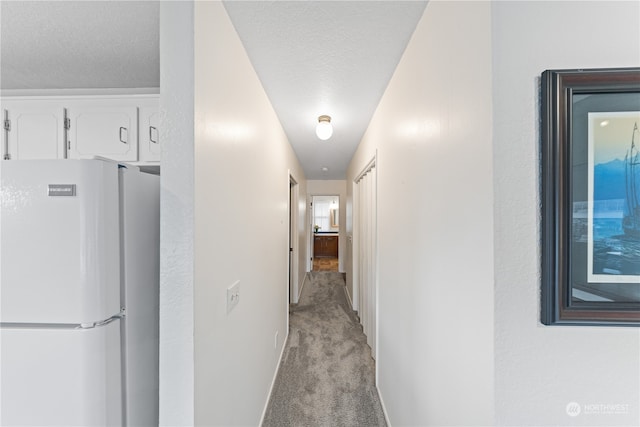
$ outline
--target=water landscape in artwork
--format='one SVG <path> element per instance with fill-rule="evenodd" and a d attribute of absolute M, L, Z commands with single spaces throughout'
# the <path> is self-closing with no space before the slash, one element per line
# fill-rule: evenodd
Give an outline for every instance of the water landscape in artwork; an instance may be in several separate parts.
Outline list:
<path fill-rule="evenodd" d="M 621 283 L 640 284 L 640 150 L 640 132 L 638 128 L 640 121 L 640 112 L 607 112 L 589 113 L 589 165 L 588 170 L 589 200 L 586 204 L 587 215 L 588 271 L 588 283 Z"/>

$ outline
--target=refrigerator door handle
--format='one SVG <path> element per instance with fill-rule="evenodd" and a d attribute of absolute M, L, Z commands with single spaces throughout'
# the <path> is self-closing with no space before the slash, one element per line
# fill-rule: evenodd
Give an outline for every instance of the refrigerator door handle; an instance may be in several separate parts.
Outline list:
<path fill-rule="evenodd" d="M 78 326 L 77 329 L 90 329 L 107 325 L 117 320 L 123 319 L 125 316 L 124 309 L 121 309 L 121 312 L 118 314 L 101 321 L 89 323 L 83 323 Z"/>
<path fill-rule="evenodd" d="M 128 142 L 128 129 L 124 127 L 120 127 L 119 134 L 119 138 L 121 143 L 127 144 Z M 125 136 L 124 140 L 123 138 L 123 133 Z"/>

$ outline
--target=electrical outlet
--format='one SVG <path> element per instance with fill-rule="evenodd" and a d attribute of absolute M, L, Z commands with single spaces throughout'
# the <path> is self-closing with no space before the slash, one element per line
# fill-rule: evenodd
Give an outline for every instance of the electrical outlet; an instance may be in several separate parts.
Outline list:
<path fill-rule="evenodd" d="M 240 295 L 240 281 L 237 281 L 229 287 L 228 286 L 227 293 L 227 314 L 229 314 L 234 307 L 239 303 Z"/>
<path fill-rule="evenodd" d="M 278 343 L 278 339 L 279 331 L 276 331 L 275 334 L 274 345 L 274 349 L 276 349 L 277 351 Z"/>

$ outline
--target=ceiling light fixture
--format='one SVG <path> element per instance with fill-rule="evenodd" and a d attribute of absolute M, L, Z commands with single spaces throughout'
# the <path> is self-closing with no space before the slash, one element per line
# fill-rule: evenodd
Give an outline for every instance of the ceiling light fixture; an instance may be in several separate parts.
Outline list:
<path fill-rule="evenodd" d="M 320 140 L 328 140 L 332 136 L 333 130 L 331 123 L 331 117 L 327 115 L 322 115 L 318 117 L 318 124 L 316 128 L 316 134 Z"/>

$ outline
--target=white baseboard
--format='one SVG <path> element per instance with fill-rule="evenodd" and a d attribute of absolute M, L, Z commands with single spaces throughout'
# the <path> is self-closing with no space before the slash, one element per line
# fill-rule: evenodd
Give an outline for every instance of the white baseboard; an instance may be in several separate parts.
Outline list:
<path fill-rule="evenodd" d="M 264 407 L 262 413 L 259 424 L 257 425 L 262 426 L 270 400 L 280 367 L 281 367 L 283 357 L 287 344 L 289 332 L 287 327 L 287 333 L 284 339 L 281 352 L 277 363 L 277 367 L 274 374 Z"/>
<path fill-rule="evenodd" d="M 304 286 L 308 279 L 309 272 L 305 272 L 305 274 L 303 278 L 302 284 L 300 288 L 299 293 L 297 297 L 296 301 L 299 302 L 301 296 L 304 288 Z"/>
<path fill-rule="evenodd" d="M 347 290 L 346 285 L 344 288 L 344 292 L 346 296 L 347 300 L 352 311 L 354 311 L 353 307 L 353 303 L 350 296 L 348 291 Z"/>
<path fill-rule="evenodd" d="M 388 427 L 392 427 L 387 412 L 380 390 L 377 383 L 376 384 L 376 388 L 377 392 L 382 408 L 386 423 Z"/>

